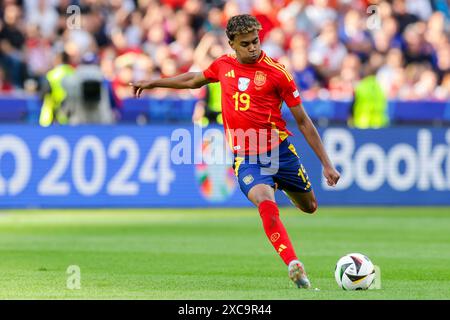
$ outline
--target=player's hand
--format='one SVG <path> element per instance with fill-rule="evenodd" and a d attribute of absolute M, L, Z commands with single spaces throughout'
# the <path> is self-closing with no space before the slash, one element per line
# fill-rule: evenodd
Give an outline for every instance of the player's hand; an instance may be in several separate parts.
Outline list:
<path fill-rule="evenodd" d="M 147 89 L 151 89 L 152 87 L 150 82 L 146 81 L 136 81 L 138 82 L 130 83 L 128 84 L 133 87 L 133 93 L 136 98 L 139 98 L 144 90 Z"/>
<path fill-rule="evenodd" d="M 323 173 L 327 181 L 327 184 L 332 187 L 334 187 L 338 181 L 340 177 L 340 175 L 338 171 L 333 167 L 327 167 L 329 168 L 324 168 L 324 169 Z"/>

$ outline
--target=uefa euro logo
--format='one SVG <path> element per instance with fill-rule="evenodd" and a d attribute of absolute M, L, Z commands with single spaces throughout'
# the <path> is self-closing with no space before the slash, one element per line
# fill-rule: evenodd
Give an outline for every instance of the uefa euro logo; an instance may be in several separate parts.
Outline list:
<path fill-rule="evenodd" d="M 234 171 L 230 163 L 226 161 L 204 161 L 195 165 L 195 174 L 199 187 L 199 191 L 205 199 L 211 202 L 225 202 L 234 192 L 237 186 Z M 202 158 L 207 160 L 213 158 L 216 153 L 216 155 L 227 151 L 224 147 L 223 135 L 206 135 L 199 143 L 197 148 L 202 156 Z"/>

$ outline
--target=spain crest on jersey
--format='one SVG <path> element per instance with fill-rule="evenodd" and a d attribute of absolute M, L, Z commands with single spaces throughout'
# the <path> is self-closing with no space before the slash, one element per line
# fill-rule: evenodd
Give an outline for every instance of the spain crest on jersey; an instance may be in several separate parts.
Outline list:
<path fill-rule="evenodd" d="M 238 80 L 238 88 L 240 91 L 244 91 L 248 88 L 250 81 L 250 79 L 244 77 L 240 77 Z"/>
<path fill-rule="evenodd" d="M 256 71 L 254 79 L 254 82 L 256 86 L 263 86 L 265 84 L 266 80 L 266 74 L 264 72 L 260 71 Z"/>

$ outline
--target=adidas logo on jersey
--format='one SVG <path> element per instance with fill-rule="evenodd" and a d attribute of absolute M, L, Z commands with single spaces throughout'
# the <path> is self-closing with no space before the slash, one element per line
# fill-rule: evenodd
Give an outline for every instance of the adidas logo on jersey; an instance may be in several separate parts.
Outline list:
<path fill-rule="evenodd" d="M 235 76 L 234 69 L 230 71 L 225 74 L 225 77 L 228 77 L 235 78 Z"/>

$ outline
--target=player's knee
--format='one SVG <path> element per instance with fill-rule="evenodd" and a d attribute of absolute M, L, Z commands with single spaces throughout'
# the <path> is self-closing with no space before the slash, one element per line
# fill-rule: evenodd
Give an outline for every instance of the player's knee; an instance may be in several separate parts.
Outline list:
<path fill-rule="evenodd" d="M 310 214 L 314 214 L 317 210 L 318 207 L 317 202 L 312 202 L 310 206 L 307 208 L 306 212 Z"/>
<path fill-rule="evenodd" d="M 270 201 L 275 202 L 273 195 L 268 192 L 261 192 L 254 195 L 254 201 L 256 204 L 258 208 L 260 204 L 266 201 Z"/>
<path fill-rule="evenodd" d="M 251 202 L 257 207 L 259 207 L 261 203 L 265 202 L 266 201 L 270 201 L 275 202 L 274 193 L 273 189 L 266 185 L 259 184 L 251 188 L 251 189 L 248 194 L 248 197 Z"/>
<path fill-rule="evenodd" d="M 314 200 L 312 200 L 305 203 L 296 207 L 300 209 L 300 210 L 306 213 L 312 214 L 316 212 L 318 207 L 318 205 L 316 201 Z"/>

